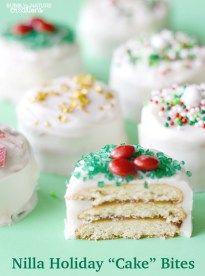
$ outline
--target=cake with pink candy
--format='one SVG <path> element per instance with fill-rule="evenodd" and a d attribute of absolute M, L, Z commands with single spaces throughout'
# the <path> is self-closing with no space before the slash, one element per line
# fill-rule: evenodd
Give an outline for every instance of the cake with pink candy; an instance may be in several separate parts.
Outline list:
<path fill-rule="evenodd" d="M 37 200 L 36 188 L 37 186 L 38 171 L 36 163 L 34 159 L 32 151 L 28 142 L 25 137 L 15 130 L 4 126 L 0 125 L 0 226 L 9 225 L 14 222 L 23 217 L 31 211 L 35 207 Z"/>

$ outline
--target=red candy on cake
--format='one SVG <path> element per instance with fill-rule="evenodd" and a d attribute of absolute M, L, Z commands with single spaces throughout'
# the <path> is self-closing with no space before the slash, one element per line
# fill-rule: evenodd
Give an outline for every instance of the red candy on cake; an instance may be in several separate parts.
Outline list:
<path fill-rule="evenodd" d="M 135 152 L 135 148 L 131 145 L 123 145 L 116 147 L 111 153 L 111 158 L 115 159 L 118 158 L 130 158 Z"/>
<path fill-rule="evenodd" d="M 120 158 L 116 159 L 113 159 L 109 164 L 109 169 L 112 173 L 117 175 L 120 176 L 130 176 L 135 175 L 136 171 L 136 168 L 134 164 L 130 161 L 126 159 Z"/>
<path fill-rule="evenodd" d="M 151 156 L 142 155 L 134 159 L 134 163 L 136 167 L 136 169 L 144 171 L 151 171 L 157 169 L 159 166 L 159 162 L 156 158 Z"/>

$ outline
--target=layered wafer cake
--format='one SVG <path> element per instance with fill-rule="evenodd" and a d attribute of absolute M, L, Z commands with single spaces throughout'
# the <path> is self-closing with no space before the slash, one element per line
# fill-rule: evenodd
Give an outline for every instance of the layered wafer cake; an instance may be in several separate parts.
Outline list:
<path fill-rule="evenodd" d="M 37 196 L 36 189 L 37 185 L 38 171 L 36 162 L 34 159 L 32 151 L 30 146 L 28 142 L 24 136 L 15 130 L 5 126 L 0 125 L 0 226 L 8 225 L 18 220 L 23 217 L 27 214 L 32 211 L 36 204 L 37 200 Z"/>
<path fill-rule="evenodd" d="M 173 237 L 177 235 L 190 237 L 192 232 L 192 190 L 189 185 L 188 172 L 185 171 L 184 162 L 179 162 L 169 157 L 162 153 L 142 148 L 141 145 L 106 145 L 98 151 L 84 156 L 77 164 L 75 169 L 69 181 L 65 198 L 66 202 L 67 214 L 65 222 L 65 237 L 68 239 L 91 239 L 91 240 L 124 238 L 135 239 L 139 239 L 145 237 Z"/>

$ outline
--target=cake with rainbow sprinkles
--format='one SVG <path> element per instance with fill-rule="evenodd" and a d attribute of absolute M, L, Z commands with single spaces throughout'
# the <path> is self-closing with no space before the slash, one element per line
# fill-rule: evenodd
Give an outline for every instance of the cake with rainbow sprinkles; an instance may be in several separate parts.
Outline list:
<path fill-rule="evenodd" d="M 129 145 L 123 144 L 119 146 L 109 144 L 97 151 L 83 156 L 81 160 L 76 164 L 76 167 L 69 181 L 65 197 L 67 212 L 67 216 L 65 222 L 65 237 L 68 239 L 87 239 L 94 240 L 123 238 L 134 239 L 138 239 L 146 237 L 158 237 L 162 238 L 173 237 L 177 235 L 190 237 L 192 232 L 192 190 L 189 184 L 189 180 L 190 172 L 186 171 L 184 167 L 184 162 L 179 162 L 171 158 L 163 153 L 146 149 L 137 144 L 133 145 Z"/>

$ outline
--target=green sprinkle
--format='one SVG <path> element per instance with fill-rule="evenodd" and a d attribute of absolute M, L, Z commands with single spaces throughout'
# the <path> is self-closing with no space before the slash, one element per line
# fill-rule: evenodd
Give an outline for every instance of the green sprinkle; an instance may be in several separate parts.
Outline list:
<path fill-rule="evenodd" d="M 54 198 L 52 199 L 57 199 L 58 197 L 56 193 L 57 192 L 52 191 L 51 193 L 50 191 L 50 197 Z"/>
<path fill-rule="evenodd" d="M 164 125 L 165 127 L 169 127 L 169 123 L 167 122 L 165 122 Z"/>
<path fill-rule="evenodd" d="M 98 183 L 98 187 L 103 188 L 105 186 L 105 182 L 103 181 L 99 181 Z"/>
<path fill-rule="evenodd" d="M 145 180 L 144 184 L 144 188 L 147 189 L 149 188 L 148 184 Z"/>
<path fill-rule="evenodd" d="M 181 165 L 185 165 L 185 161 L 181 161 L 181 163 L 180 161 Z"/>
<path fill-rule="evenodd" d="M 188 177 L 191 177 L 192 175 L 193 174 L 189 171 L 186 172 L 186 173 Z"/>
<path fill-rule="evenodd" d="M 149 60 L 148 61 L 150 66 L 154 66 L 158 65 L 161 59 L 159 54 L 155 53 L 154 53 L 149 56 Z"/>
<path fill-rule="evenodd" d="M 135 64 L 136 64 L 139 59 L 140 58 L 134 55 L 133 54 L 131 50 L 129 48 L 127 51 L 129 58 L 130 63 Z"/>

